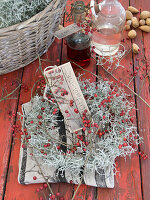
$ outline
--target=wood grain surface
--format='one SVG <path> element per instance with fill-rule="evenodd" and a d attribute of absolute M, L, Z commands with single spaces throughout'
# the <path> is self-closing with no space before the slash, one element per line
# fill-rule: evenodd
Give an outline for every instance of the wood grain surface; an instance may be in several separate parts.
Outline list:
<path fill-rule="evenodd" d="M 21 87 L 14 95 L 15 99 L 0 102 L 0 120 L 1 124 L 0 137 L 0 145 L 1 149 L 0 154 L 1 161 L 0 166 L 0 199 L 7 200 L 38 200 L 40 197 L 48 194 L 47 189 L 42 189 L 43 184 L 22 185 L 19 184 L 17 179 L 18 175 L 18 164 L 20 145 L 20 134 L 16 133 L 16 137 L 12 138 L 13 130 L 13 125 L 18 124 L 16 116 L 16 113 L 21 111 L 21 104 L 30 100 L 31 94 L 31 88 L 33 87 L 34 83 L 39 77 L 39 70 L 38 72 L 39 61 L 37 60 L 23 69 L 4 75 L 0 75 L 0 86 L 7 89 L 12 88 L 11 82 L 16 80 L 23 83 L 24 87 Z M 149 160 L 150 153 L 150 110 L 139 98 L 132 96 L 130 100 L 137 103 L 137 110 L 133 113 L 137 117 L 134 119 L 137 124 L 139 133 L 144 139 L 144 145 L 139 146 L 139 150 L 148 154 L 148 159 L 144 160 L 137 154 L 132 155 L 131 159 L 127 157 L 126 161 L 122 158 L 116 158 L 116 164 L 118 172 L 115 178 L 115 189 L 106 189 L 96 188 L 84 185 L 81 185 L 75 199 L 76 200 L 150 200 L 150 158 Z M 126 66 L 125 70 L 115 70 L 115 76 L 126 83 L 129 82 L 130 75 L 127 70 L 134 72 L 139 64 L 143 67 L 147 67 L 145 71 L 141 69 L 136 77 L 134 82 L 130 85 L 133 90 L 140 93 L 143 98 L 150 104 L 150 81 L 147 77 L 142 87 L 140 77 L 146 74 L 150 67 L 150 34 L 137 30 L 137 37 L 132 41 L 127 40 L 128 45 L 131 47 L 133 41 L 140 46 L 140 52 L 137 56 L 131 53 L 122 60 L 122 65 Z M 66 48 L 65 41 L 56 39 L 49 49 L 49 51 L 44 55 L 43 59 L 49 59 L 51 63 L 44 63 L 43 66 L 52 65 L 58 65 L 67 62 Z M 64 196 L 65 200 L 71 200 L 73 193 L 77 187 L 77 185 L 62 183 L 58 183 L 56 184 L 51 184 L 54 193 L 60 192 Z M 120 1 L 126 10 L 129 4 L 140 10 L 150 10 L 150 5 L 149 0 L 142 1 L 140 0 L 131 0 L 126 1 L 120 0 Z M 114 81 L 100 66 L 96 66 L 96 63 L 92 58 L 90 64 L 85 69 L 94 73 L 94 74 L 98 73 L 103 77 L 107 77 L 109 80 Z M 77 73 L 85 73 L 83 77 L 90 78 L 92 82 L 96 79 L 90 76 L 92 75 L 87 72 L 83 72 L 80 68 L 74 67 L 74 71 Z M 127 39 L 127 33 L 125 32 L 123 37 Z M 74 2 L 70 0 L 67 4 Z M 1 95 L 3 90 L 1 88 L 0 93 Z M 35 191 L 40 188 L 40 192 Z M 89 0 L 84 2 L 88 4 Z M 129 93 L 131 91 L 124 89 Z M 8 118 L 11 114 L 11 119 Z"/>
<path fill-rule="evenodd" d="M 117 169 L 119 172 L 115 177 L 115 188 L 111 190 L 107 190 L 99 188 L 98 191 L 98 200 L 108 199 L 109 200 L 117 199 L 122 200 L 132 199 L 133 200 L 141 200 L 142 198 L 141 188 L 140 167 L 139 162 L 139 158 L 138 154 L 134 154 L 131 158 L 127 157 L 126 161 L 122 158 L 118 158 L 116 159 Z M 128 84 L 131 76 L 130 75 L 133 70 L 132 53 L 130 53 L 122 60 L 121 64 L 126 67 L 124 68 L 126 69 L 118 69 L 113 73 L 116 78 L 126 84 Z M 106 77 L 115 82 L 116 81 L 100 68 L 99 69 L 99 74 L 103 75 L 102 76 L 102 77 Z M 127 41 L 126 42 L 131 49 L 131 45 L 132 45 L 130 40 L 126 40 L 127 37 L 127 33 L 128 32 L 124 31 L 123 38 L 121 38 Z M 120 0 L 120 1 L 126 10 L 127 9 L 129 4 L 127 4 L 127 1 Z M 125 91 L 129 94 L 131 94 L 131 93 L 128 89 L 124 87 Z M 134 86 L 131 82 L 130 86 L 134 91 Z M 134 96 L 129 100 L 134 102 Z M 133 114 L 136 115 L 136 113 L 134 110 Z M 129 70 L 130 74 L 126 71 Z M 136 119 L 134 119 L 134 120 L 136 124 Z"/>
<path fill-rule="evenodd" d="M 144 144 L 139 147 L 139 150 L 144 153 L 148 155 L 148 159 L 144 160 L 140 157 L 141 174 L 142 186 L 142 195 L 144 200 L 150 199 L 150 158 L 149 160 L 150 154 L 150 109 L 148 109 L 146 105 L 138 98 L 136 98 L 137 104 L 137 123 L 139 134 L 143 137 L 144 141 Z M 140 65 L 141 67 L 140 71 L 135 80 L 135 89 L 137 93 L 140 93 L 141 97 L 143 97 L 150 105 L 150 78 L 148 77 L 147 77 L 144 82 L 143 80 L 141 81 L 140 77 L 146 76 L 146 74 L 150 69 L 150 35 L 139 30 L 137 30 L 137 36 L 134 41 L 135 43 L 139 45 L 140 48 L 140 52 L 138 56 L 134 55 L 134 70 L 136 70 L 135 67 Z M 137 8 L 142 11 L 146 10 L 150 10 L 150 2 L 148 1 L 144 1 L 130 0 L 130 4 L 135 6 Z M 145 68 L 147 70 L 142 70 Z M 139 13 L 137 16 L 139 17 Z"/>

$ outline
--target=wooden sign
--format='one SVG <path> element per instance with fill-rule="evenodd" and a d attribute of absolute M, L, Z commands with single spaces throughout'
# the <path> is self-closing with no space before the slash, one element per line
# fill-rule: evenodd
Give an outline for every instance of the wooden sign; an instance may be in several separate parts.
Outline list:
<path fill-rule="evenodd" d="M 90 112 L 87 105 L 75 75 L 71 65 L 69 61 L 68 63 L 62 65 L 58 67 L 54 67 L 53 69 L 50 69 L 51 67 L 46 68 L 45 72 L 44 72 L 46 77 L 47 77 L 49 84 L 49 86 L 56 100 L 64 118 L 67 125 L 67 126 L 71 132 L 77 131 L 82 129 L 83 127 L 82 119 L 83 113 L 86 109 L 86 116 L 90 117 Z"/>
<path fill-rule="evenodd" d="M 81 27 L 77 26 L 77 24 L 75 23 L 73 24 L 72 24 L 66 27 L 64 27 L 61 29 L 55 32 L 54 35 L 56 37 L 59 39 L 65 38 L 66 37 L 82 29 Z"/>

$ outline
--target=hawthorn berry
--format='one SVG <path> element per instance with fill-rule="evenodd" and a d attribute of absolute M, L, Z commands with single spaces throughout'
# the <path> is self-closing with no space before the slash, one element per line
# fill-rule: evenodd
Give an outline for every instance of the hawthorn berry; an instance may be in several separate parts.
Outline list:
<path fill-rule="evenodd" d="M 106 118 L 106 116 L 103 116 L 104 121 Z"/>
<path fill-rule="evenodd" d="M 40 190 L 41 189 L 37 188 L 36 191 L 39 192 Z"/>
<path fill-rule="evenodd" d="M 60 194 L 58 191 L 56 194 L 57 197 L 61 195 Z"/>
<path fill-rule="evenodd" d="M 33 176 L 33 180 L 36 180 L 38 178 L 35 176 Z"/>
<path fill-rule="evenodd" d="M 76 107 L 74 110 L 75 113 L 79 113 L 78 109 Z"/>

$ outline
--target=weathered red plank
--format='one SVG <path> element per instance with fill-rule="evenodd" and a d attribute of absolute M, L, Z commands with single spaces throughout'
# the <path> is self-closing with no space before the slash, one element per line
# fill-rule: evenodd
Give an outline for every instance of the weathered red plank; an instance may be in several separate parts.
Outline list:
<path fill-rule="evenodd" d="M 142 199 L 141 188 L 140 172 L 139 159 L 137 154 L 133 154 L 131 158 L 127 158 L 126 161 L 122 158 L 117 158 L 116 161 L 117 167 L 116 167 L 119 172 L 115 177 L 115 185 L 114 189 L 98 189 L 98 199 L 101 200 L 107 199 L 111 200 L 115 199 L 124 200 L 131 199 L 133 200 Z M 132 55 L 131 53 L 123 59 L 121 63 L 122 65 L 126 67 L 124 70 L 120 68 L 120 71 L 118 68 L 114 73 L 115 77 L 120 80 L 127 84 L 129 82 L 130 74 L 126 72 L 129 70 L 131 74 L 132 70 L 132 66 L 130 62 L 132 63 Z M 111 77 L 105 72 L 100 68 L 99 67 L 99 72 L 103 77 L 107 77 L 111 80 L 113 80 L 113 78 Z M 124 7 L 126 10 L 128 6 L 128 1 L 120 1 Z M 124 38 L 126 39 L 127 35 L 126 31 L 124 34 Z M 127 40 L 128 45 L 131 46 L 131 42 Z M 134 89 L 133 84 L 129 86 L 133 89 Z M 134 97 L 130 100 L 134 101 Z M 125 90 L 129 93 L 131 92 L 127 90 Z M 133 112 L 135 115 L 136 116 L 136 112 Z M 136 124 L 136 119 L 135 122 Z"/>
<path fill-rule="evenodd" d="M 16 111 L 19 93 L 19 87 L 18 90 L 10 97 L 17 98 L 15 99 L 14 99 L 3 101 L 0 102 L 0 120 L 1 124 L 0 139 L 0 148 L 1 146 L 0 157 L 1 162 L 0 167 L 0 199 L 2 199 L 4 190 L 5 188 L 5 183 L 7 174 L 7 170 L 9 159 L 10 150 L 12 141 L 12 133 L 13 135 L 12 125 L 14 124 Z M 19 85 L 15 82 L 17 78 L 19 83 L 20 81 L 21 83 L 22 70 L 18 70 L 17 72 L 10 73 L 6 75 L 1 75 L 0 78 L 0 100 L 2 100 L 2 87 L 3 89 L 5 88 L 8 92 L 9 93 L 13 90 L 14 90 L 17 85 Z M 7 95 L 5 91 L 4 97 L 6 95 Z"/>
<path fill-rule="evenodd" d="M 134 41 L 139 45 L 141 50 L 138 56 L 134 56 L 134 59 L 135 67 L 139 65 L 139 64 L 142 66 L 136 78 L 136 88 L 137 92 L 140 92 L 141 97 L 143 97 L 150 105 L 150 84 L 148 76 L 144 82 L 139 78 L 146 74 L 146 71 L 148 71 L 150 66 L 150 35 L 149 33 L 145 33 L 140 30 L 137 30 L 137 37 Z M 144 151 L 148 156 L 149 159 L 150 155 L 150 108 L 148 108 L 138 97 L 137 99 L 137 104 L 138 112 L 137 110 L 138 118 L 138 125 L 139 133 L 144 139 L 144 144 L 140 147 L 140 151 Z M 143 160 L 140 156 L 141 160 L 141 173 L 142 183 L 143 199 L 147 200 L 148 199 L 149 199 L 150 190 L 150 186 L 149 182 L 150 178 L 150 167 L 149 169 L 150 163 L 150 159 Z M 141 8 L 141 11 L 148 10 L 150 11 L 150 5 L 149 1 L 141 1 L 131 0 L 130 3 L 140 10 Z M 146 70 L 142 70 L 144 69 L 145 66 Z M 143 84 L 143 87 L 140 86 Z M 135 59 L 138 58 L 139 60 Z M 138 16 L 139 18 L 139 13 Z"/>
<path fill-rule="evenodd" d="M 12 147 L 11 153 L 11 157 L 9 169 L 7 182 L 5 196 L 5 200 L 22 199 L 22 200 L 35 199 L 39 199 L 40 196 L 44 196 L 43 191 L 47 194 L 48 194 L 48 192 L 44 190 L 43 190 L 39 192 L 36 191 L 37 188 L 41 188 L 43 184 L 22 185 L 19 184 L 17 179 L 18 175 L 18 166 L 20 147 L 20 135 L 18 134 L 14 140 Z M 23 79 L 22 81 L 25 86 L 28 86 L 28 90 L 26 92 L 22 87 L 20 95 L 19 108 L 19 111 L 21 111 L 21 106 L 20 104 L 23 103 L 30 101 L 31 97 L 31 89 L 33 86 L 36 80 L 38 80 L 38 71 L 39 61 L 37 60 L 25 68 L 24 67 Z M 48 64 L 51 65 L 57 64 L 58 61 L 59 63 L 60 54 L 59 56 L 61 45 L 61 41 L 59 42 L 55 41 L 51 46 L 48 52 L 41 58 L 45 59 L 49 59 L 52 61 Z M 52 184 L 52 188 L 53 188 L 55 193 L 59 191 L 58 190 L 59 184 Z"/>

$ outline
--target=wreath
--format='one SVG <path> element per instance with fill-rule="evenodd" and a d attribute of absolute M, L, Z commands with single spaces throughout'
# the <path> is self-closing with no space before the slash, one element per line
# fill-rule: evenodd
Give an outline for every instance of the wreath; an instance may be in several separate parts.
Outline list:
<path fill-rule="evenodd" d="M 65 125 L 65 121 L 59 110 L 57 103 L 52 94 L 50 88 L 46 88 L 46 97 L 44 100 L 43 96 L 36 95 L 32 100 L 32 108 L 28 115 L 23 116 L 24 132 L 22 139 L 23 145 L 21 146 L 25 149 L 26 145 L 33 148 L 33 152 L 34 156 L 42 159 L 43 164 L 56 167 L 59 175 L 60 171 L 63 177 L 63 171 L 68 170 L 70 171 L 73 177 L 77 177 L 82 168 L 85 173 L 91 173 L 95 171 L 100 174 L 103 170 L 110 166 L 114 169 L 113 171 L 115 174 L 115 158 L 120 156 L 123 157 L 129 156 L 138 149 L 138 144 L 142 142 L 142 138 L 138 135 L 136 127 L 133 123 L 134 120 L 131 114 L 134 107 L 128 100 L 128 96 L 121 88 L 106 80 L 101 79 L 101 77 L 97 83 L 92 83 L 88 80 L 82 80 L 79 76 L 78 82 L 82 91 L 91 114 L 92 119 L 86 115 L 87 109 L 82 114 L 82 118 L 84 126 L 82 131 L 76 131 L 72 133 L 69 133 L 68 139 L 65 139 L 64 132 L 62 132 L 60 136 L 59 132 L 61 128 L 66 129 Z M 74 106 L 72 101 L 69 106 Z M 74 111 L 77 112 L 76 108 Z"/>

